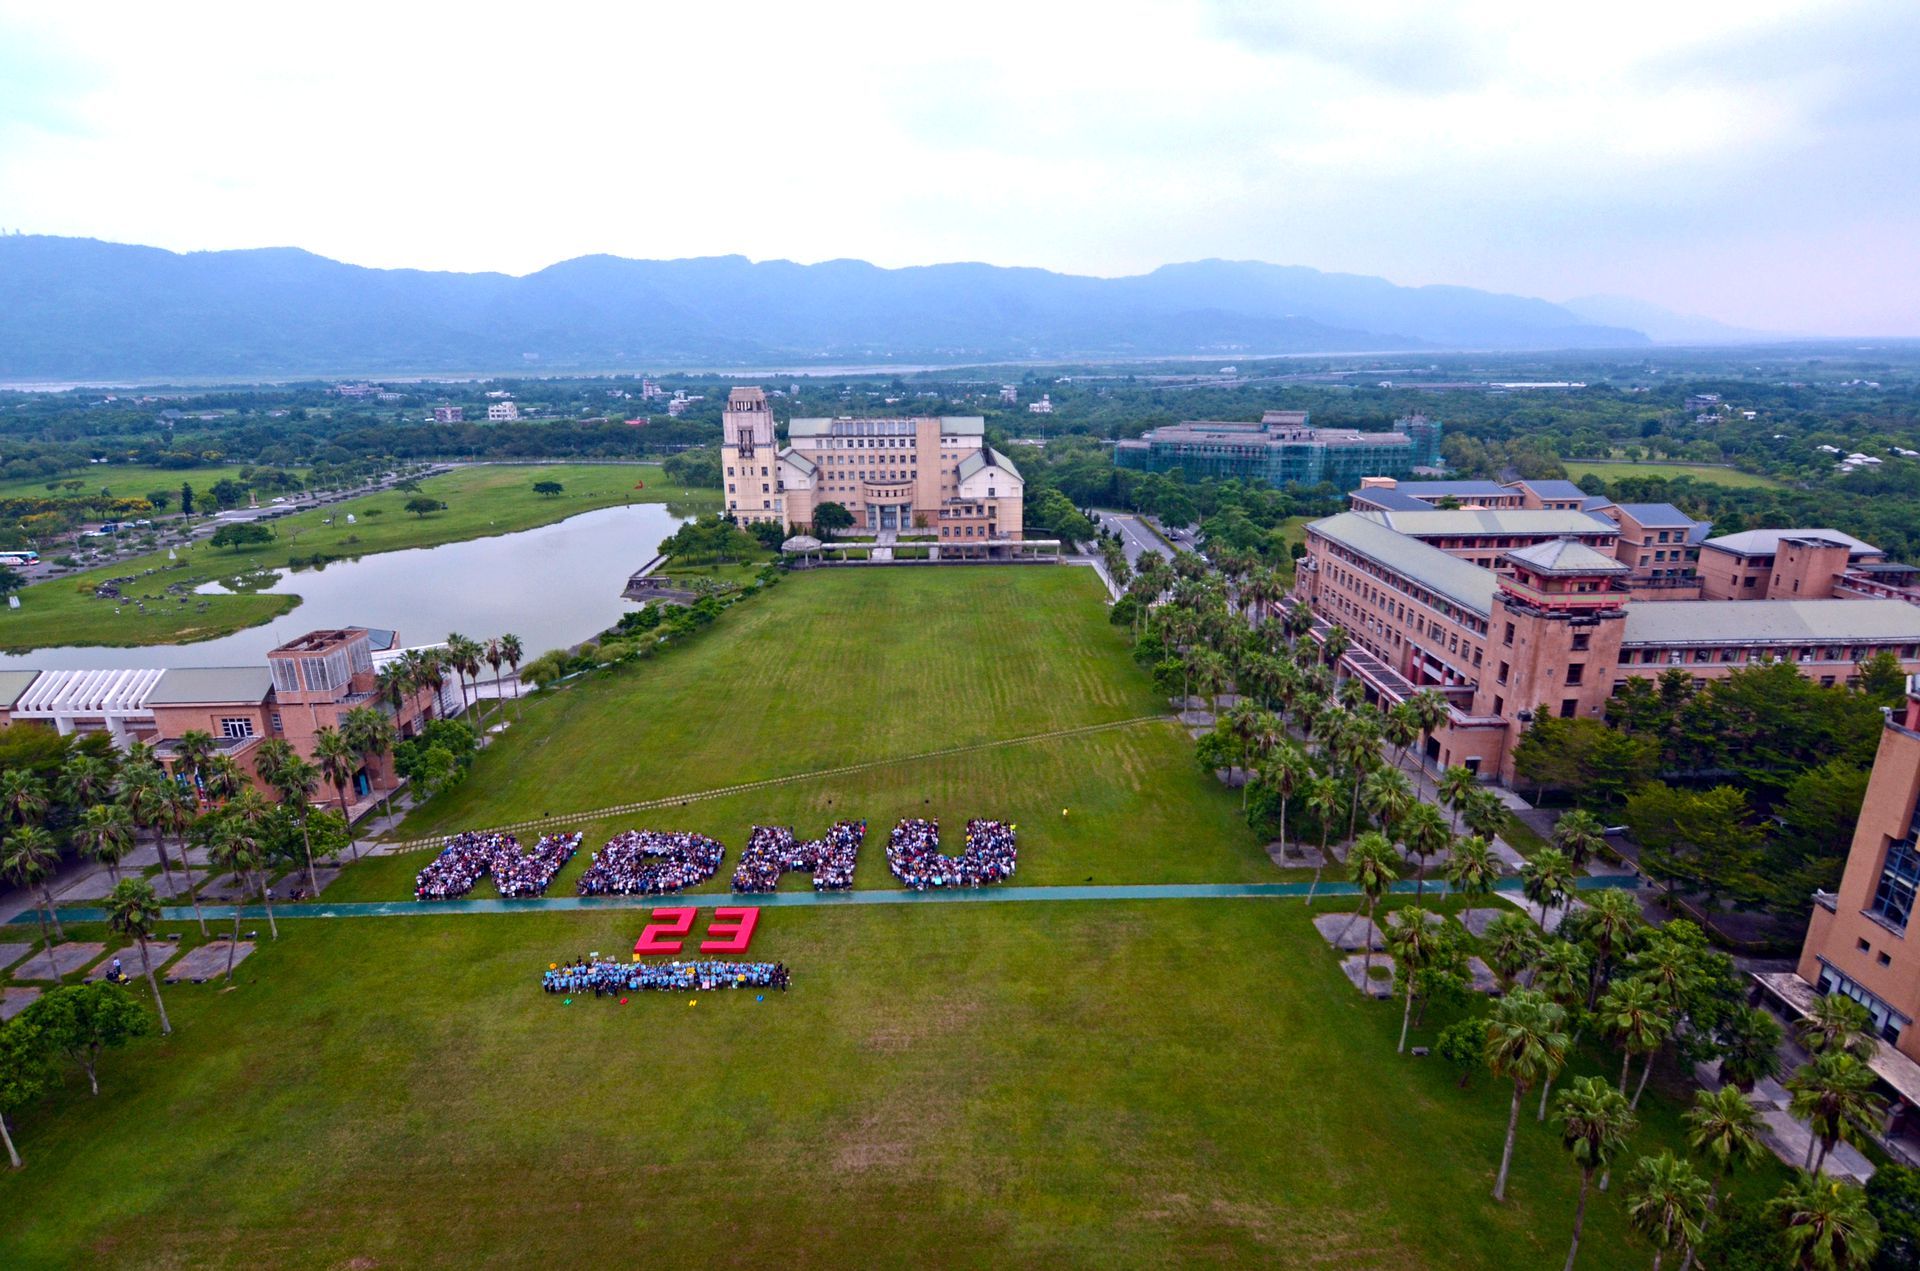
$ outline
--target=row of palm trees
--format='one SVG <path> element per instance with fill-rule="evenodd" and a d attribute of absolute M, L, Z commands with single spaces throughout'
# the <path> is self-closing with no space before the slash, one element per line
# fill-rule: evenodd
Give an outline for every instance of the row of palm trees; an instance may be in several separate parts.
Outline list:
<path fill-rule="evenodd" d="M 441 647 L 409 650 L 380 669 L 377 678 L 377 691 L 396 709 L 415 692 L 430 691 L 437 697 L 450 676 L 459 685 L 464 710 L 474 711 L 479 721 L 481 667 L 492 669 L 495 713 L 506 711 L 502 688 L 505 666 L 517 676 L 526 653 L 519 637 L 511 633 L 479 641 L 459 633 L 450 633 Z"/>

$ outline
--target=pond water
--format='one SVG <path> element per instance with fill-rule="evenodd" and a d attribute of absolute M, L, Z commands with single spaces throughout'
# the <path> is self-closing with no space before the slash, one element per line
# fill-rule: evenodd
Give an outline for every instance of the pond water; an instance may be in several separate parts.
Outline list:
<path fill-rule="evenodd" d="M 433 644 L 455 630 L 479 639 L 511 632 L 520 636 L 528 656 L 590 639 L 635 606 L 620 595 L 629 575 L 656 554 L 657 545 L 688 519 L 664 504 L 637 504 L 592 512 L 527 531 L 427 548 L 381 553 L 313 569 L 270 571 L 274 580 L 264 587 L 246 583 L 245 590 L 303 596 L 304 602 L 271 623 L 198 644 L 129 647 L 70 646 L 0 656 L 0 668 L 49 669 L 259 665 L 268 650 L 312 629 L 353 625 L 397 630 L 402 645 Z"/>

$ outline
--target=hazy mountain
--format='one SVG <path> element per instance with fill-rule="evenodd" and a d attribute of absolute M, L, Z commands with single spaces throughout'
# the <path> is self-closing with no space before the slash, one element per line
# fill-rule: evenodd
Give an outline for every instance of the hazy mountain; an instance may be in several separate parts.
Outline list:
<path fill-rule="evenodd" d="M 1735 327 L 1708 317 L 1680 313 L 1652 303 L 1622 296 L 1592 295 L 1566 301 L 1560 306 L 1588 322 L 1637 329 L 1656 342 L 1687 345 L 1730 344 L 1777 341 L 1787 338 L 1780 333 Z"/>
<path fill-rule="evenodd" d="M 1595 322 L 1542 300 L 1443 286 L 1402 288 L 1381 279 L 1251 262 L 1201 261 L 1114 280 L 968 263 L 888 270 L 850 259 L 807 265 L 731 257 L 653 261 L 591 255 L 523 276 L 365 269 L 288 248 L 184 254 L 78 238 L 0 236 L 0 380 L 638 369 L 778 362 L 954 362 L 1034 358 L 1357 351 L 1431 347 L 1522 349 L 1639 345 L 1647 339 L 1637 328 Z"/>

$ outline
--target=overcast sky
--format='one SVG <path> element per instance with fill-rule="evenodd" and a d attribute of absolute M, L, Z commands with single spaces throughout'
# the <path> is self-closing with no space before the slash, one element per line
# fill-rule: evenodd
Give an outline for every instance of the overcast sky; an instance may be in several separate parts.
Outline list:
<path fill-rule="evenodd" d="M 364 265 L 525 272 L 580 254 L 868 260 L 890 266 L 970 259 L 1113 276 L 1203 257 L 1243 258 L 1540 295 L 1626 294 L 1746 326 L 1803 333 L 1920 335 L 1920 8 L 1913 0 L 1608 0 L 1608 4 L 1351 0 L 970 0 L 967 4 L 653 3 L 518 5 L 0 3 L 0 226 L 188 249 L 293 245 Z"/>

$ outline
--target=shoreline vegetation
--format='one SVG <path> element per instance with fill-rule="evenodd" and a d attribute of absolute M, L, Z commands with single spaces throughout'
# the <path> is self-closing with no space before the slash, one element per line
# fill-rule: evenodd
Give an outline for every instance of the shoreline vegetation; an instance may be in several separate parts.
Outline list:
<path fill-rule="evenodd" d="M 164 548 L 22 589 L 19 609 L 0 609 L 0 652 L 22 653 L 53 646 L 139 647 L 203 642 L 268 622 L 304 603 L 299 594 L 192 595 L 192 589 L 204 583 L 319 561 L 328 562 L 521 532 L 608 507 L 642 503 L 686 502 L 689 515 L 718 504 L 716 490 L 684 490 L 655 465 L 608 464 L 475 464 L 421 480 L 416 490 L 396 487 L 261 524 L 274 535 L 265 542 L 232 548 L 198 539 L 170 561 Z M 126 593 L 159 599 L 142 612 L 94 594 L 100 584 L 127 577 Z M 408 501 L 422 498 L 446 505 L 423 515 L 409 512 Z M 169 588 L 184 589 L 191 601 L 181 605 L 166 596 Z M 559 483 L 558 494 L 536 493 L 535 483 Z"/>

